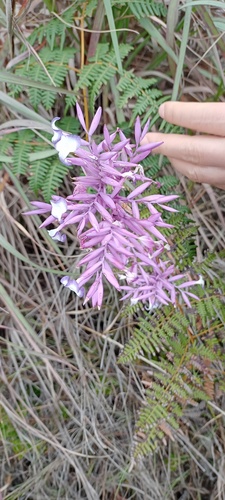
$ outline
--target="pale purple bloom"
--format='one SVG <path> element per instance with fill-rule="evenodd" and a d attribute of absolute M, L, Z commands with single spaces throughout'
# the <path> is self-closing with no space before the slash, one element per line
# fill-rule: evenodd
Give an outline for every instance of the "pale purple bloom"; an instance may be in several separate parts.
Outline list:
<path fill-rule="evenodd" d="M 58 128 L 55 124 L 56 120 L 57 122 L 61 118 L 57 117 L 52 120 L 51 125 L 52 129 L 54 133 L 52 138 L 52 142 L 56 150 L 58 151 L 60 160 L 63 164 L 68 165 L 69 163 L 66 157 L 70 154 L 68 153 L 74 152 L 79 148 L 81 141 L 80 137 L 76 135 L 65 132 Z"/>
<path fill-rule="evenodd" d="M 66 240 L 66 235 L 61 233 L 61 232 L 57 230 L 59 229 L 51 229 L 53 230 L 48 230 L 49 236 L 54 240 L 59 241 L 64 243 Z"/>
<path fill-rule="evenodd" d="M 189 307 L 191 298 L 198 298 L 186 289 L 199 282 L 186 280 L 185 274 L 177 274 L 173 265 L 165 259 L 168 248 L 168 242 L 161 230 L 172 226 L 163 220 L 162 210 L 176 212 L 168 203 L 176 199 L 176 195 L 151 194 L 151 186 L 159 184 L 145 176 L 143 168 L 139 163 L 161 143 L 153 143 L 142 146 L 138 145 L 148 130 L 148 123 L 141 131 L 141 123 L 138 117 L 135 124 L 135 144 L 131 143 L 120 129 L 111 134 L 105 125 L 103 129 L 103 140 L 98 144 L 92 139 L 101 119 L 102 109 L 98 109 L 87 131 L 81 107 L 77 103 L 77 116 L 88 138 L 88 142 L 75 135 L 64 132 L 54 125 L 58 117 L 52 121 L 53 136 L 52 141 L 63 163 L 82 169 L 82 175 L 75 176 L 73 192 L 68 197 L 53 196 L 50 203 L 32 202 L 35 209 L 26 214 L 49 214 L 40 227 L 46 227 L 53 223 L 57 226 L 48 232 L 52 238 L 62 242 L 65 236 L 64 231 L 67 226 L 75 224 L 81 249 L 85 252 L 77 266 L 81 270 L 79 276 L 76 280 L 66 275 L 60 280 L 63 285 L 73 291 L 80 297 L 84 297 L 84 304 L 91 299 L 93 307 L 100 308 L 102 304 L 105 278 L 113 287 L 124 293 L 122 300 L 129 299 L 134 304 L 140 300 L 151 310 L 161 304 L 176 303 L 178 292 Z M 141 220 L 141 210 L 144 206 L 149 215 Z M 75 153 L 75 156 L 68 157 L 69 153 Z M 130 188 L 132 181 L 134 190 Z"/>
<path fill-rule="evenodd" d="M 50 202 L 52 206 L 51 213 L 52 216 L 60 222 L 62 218 L 62 215 L 67 212 L 67 204 L 66 200 L 62 197 L 58 196 L 52 196 L 52 200 Z"/>
<path fill-rule="evenodd" d="M 83 297 L 84 295 L 84 288 L 79 286 L 78 282 L 77 281 L 73 279 L 68 276 L 64 276 L 60 281 L 64 286 L 68 288 L 72 291 L 76 293 L 78 296 L 79 297 Z"/>

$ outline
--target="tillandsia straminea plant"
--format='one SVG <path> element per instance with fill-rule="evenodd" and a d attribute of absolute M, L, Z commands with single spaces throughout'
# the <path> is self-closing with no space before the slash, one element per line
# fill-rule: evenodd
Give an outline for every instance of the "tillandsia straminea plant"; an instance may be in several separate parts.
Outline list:
<path fill-rule="evenodd" d="M 33 200 L 34 210 L 26 213 L 27 215 L 51 213 L 41 225 L 41 229 L 54 223 L 55 228 L 48 231 L 53 239 L 64 242 L 67 236 L 62 232 L 67 226 L 76 224 L 80 248 L 86 252 L 77 265 L 82 271 L 77 280 L 68 274 L 61 279 L 61 283 L 73 291 L 80 297 L 84 297 L 84 304 L 91 299 L 93 307 L 101 307 L 103 299 L 103 278 L 105 277 L 112 286 L 123 293 L 122 300 L 130 299 L 133 304 L 139 301 L 143 302 L 150 310 L 160 304 L 176 303 L 176 292 L 180 292 L 186 304 L 190 307 L 189 296 L 196 298 L 187 288 L 194 285 L 197 281 L 185 281 L 185 274 L 177 274 L 173 264 L 165 258 L 169 248 L 168 243 L 160 228 L 172 227 L 162 219 L 161 210 L 176 211 L 165 204 L 175 199 L 176 195 L 165 196 L 160 194 L 144 195 L 144 192 L 156 183 L 144 175 L 143 168 L 139 163 L 160 143 L 155 143 L 139 146 L 148 129 L 149 121 L 141 131 L 140 117 L 135 120 L 135 144 L 132 144 L 119 128 L 111 134 L 104 125 L 103 140 L 97 145 L 92 137 L 100 122 L 102 109 L 98 108 L 88 131 L 86 128 L 83 113 L 77 103 L 77 115 L 81 125 L 88 137 L 88 141 L 82 139 L 78 136 L 64 132 L 55 125 L 58 118 L 52 119 L 53 144 L 58 152 L 61 162 L 67 165 L 76 165 L 82 169 L 83 175 L 74 178 L 74 186 L 73 193 L 65 198 L 61 196 L 52 196 L 50 204 Z M 147 207 L 149 214 L 148 218 L 141 219 L 140 212 L 141 206 Z M 68 158 L 69 153 L 75 153 L 75 156 Z"/>

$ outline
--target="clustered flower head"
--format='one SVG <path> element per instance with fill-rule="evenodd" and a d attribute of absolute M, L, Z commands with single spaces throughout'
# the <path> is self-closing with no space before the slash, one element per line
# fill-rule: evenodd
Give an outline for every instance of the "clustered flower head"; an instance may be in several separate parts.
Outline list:
<path fill-rule="evenodd" d="M 178 197 L 176 195 L 146 194 L 155 182 L 144 175 L 143 167 L 139 164 L 160 143 L 151 143 L 143 146 L 139 146 L 148 129 L 149 122 L 142 129 L 139 116 L 135 124 L 135 144 L 132 144 L 120 129 L 110 134 L 106 125 L 103 131 L 104 138 L 98 145 L 92 137 L 100 122 L 102 110 L 98 109 L 88 130 L 80 107 L 77 103 L 77 116 L 88 138 L 88 142 L 75 135 L 66 133 L 56 126 L 57 118 L 53 119 L 51 124 L 53 132 L 52 142 L 59 154 L 59 158 L 65 165 L 74 165 L 82 169 L 82 175 L 75 176 L 73 193 L 65 198 L 61 196 L 52 196 L 50 204 L 37 201 L 31 202 L 35 209 L 25 214 L 50 214 L 41 225 L 41 229 L 54 223 L 55 228 L 48 231 L 52 239 L 64 242 L 66 238 L 64 231 L 67 226 L 75 225 L 81 248 L 85 253 L 77 265 L 80 270 L 80 275 L 76 280 L 68 275 L 61 278 L 61 283 L 84 299 L 84 304 L 91 299 L 93 307 L 101 307 L 103 299 L 105 278 L 114 287 L 122 292 L 122 300 L 130 299 L 132 304 L 142 301 L 150 310 L 160 304 L 175 303 L 177 292 L 181 293 L 186 304 L 190 306 L 189 297 L 197 297 L 185 289 L 197 283 L 193 281 L 185 281 L 185 274 L 177 275 L 173 264 L 165 258 L 169 243 L 159 229 L 172 226 L 163 221 L 161 210 L 176 211 L 166 204 Z M 140 213 L 144 206 L 148 213 L 147 218 L 142 219 Z M 68 156 L 72 152 L 76 156 Z"/>

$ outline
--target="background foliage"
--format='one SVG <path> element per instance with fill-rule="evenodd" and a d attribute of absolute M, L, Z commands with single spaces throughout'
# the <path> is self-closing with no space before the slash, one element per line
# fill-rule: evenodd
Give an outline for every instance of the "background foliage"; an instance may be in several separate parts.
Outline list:
<path fill-rule="evenodd" d="M 193 277 L 202 276 L 206 285 L 197 289 L 200 301 L 192 301 L 190 310 L 180 302 L 175 310 L 168 306 L 149 312 L 143 307 L 127 305 L 123 310 L 117 296 L 109 288 L 103 310 L 98 314 L 69 293 L 59 288 L 59 277 L 79 253 L 75 234 L 68 234 L 69 244 L 67 248 L 58 247 L 45 232 L 38 230 L 39 218 L 25 219 L 21 214 L 34 196 L 48 201 L 52 194 L 70 191 L 73 172 L 59 162 L 51 143 L 50 120 L 55 116 L 62 116 L 60 124 L 64 130 L 80 133 L 73 106 L 77 99 L 83 107 L 87 125 L 97 106 L 102 105 L 104 122 L 113 130 L 119 125 L 130 136 L 135 118 L 139 113 L 144 124 L 151 116 L 151 127 L 174 132 L 179 130 L 160 121 L 157 112 L 159 105 L 169 99 L 204 101 L 224 100 L 224 79 L 225 29 L 223 3 L 218 1 L 197 2 L 144 0 L 140 2 L 99 0 L 66 2 L 12 2 L 0 2 L 1 88 L 0 160 L 1 274 L 0 280 L 1 316 L 0 340 L 2 351 L 0 416 L 1 446 L 1 495 L 7 500 L 79 498 L 99 499 L 223 498 L 225 485 L 223 477 L 224 457 L 224 299 L 224 194 L 207 186 L 196 185 L 175 175 L 166 159 L 154 156 L 142 162 L 147 175 L 161 182 L 160 193 L 179 193 L 178 214 L 167 213 L 167 221 L 175 225 L 177 230 L 167 230 L 171 247 L 167 257 Z"/>

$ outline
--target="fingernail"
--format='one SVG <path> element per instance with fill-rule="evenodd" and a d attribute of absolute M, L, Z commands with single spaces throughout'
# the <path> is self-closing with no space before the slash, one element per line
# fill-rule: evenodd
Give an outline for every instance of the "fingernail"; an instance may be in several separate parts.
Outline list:
<path fill-rule="evenodd" d="M 161 104 L 158 111 L 160 116 L 160 117 L 164 119 L 164 116 L 165 108 L 164 104 Z"/>

